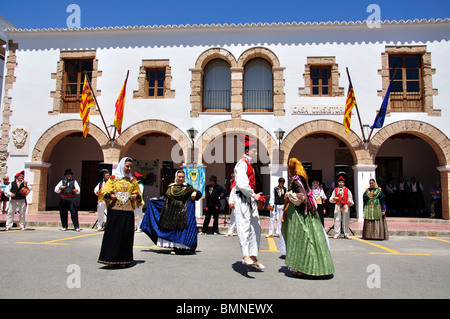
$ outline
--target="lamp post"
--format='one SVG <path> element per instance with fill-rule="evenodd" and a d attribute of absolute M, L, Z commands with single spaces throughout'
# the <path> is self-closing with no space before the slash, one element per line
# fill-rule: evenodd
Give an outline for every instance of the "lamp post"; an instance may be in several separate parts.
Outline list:
<path fill-rule="evenodd" d="M 198 132 L 198 131 L 193 128 L 191 128 L 187 130 L 187 132 L 191 140 L 192 145 L 191 154 L 191 162 L 193 165 L 194 161 L 194 139 Z"/>
<path fill-rule="evenodd" d="M 281 144 L 281 140 L 283 139 L 285 132 L 283 129 L 279 128 L 278 129 L 274 131 L 276 138 L 277 136 L 279 147 L 278 153 L 279 157 L 278 162 L 280 163 Z"/>

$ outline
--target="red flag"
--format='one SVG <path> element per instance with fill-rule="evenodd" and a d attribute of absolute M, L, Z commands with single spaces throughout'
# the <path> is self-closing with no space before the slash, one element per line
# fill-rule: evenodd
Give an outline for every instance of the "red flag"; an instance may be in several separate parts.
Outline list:
<path fill-rule="evenodd" d="M 128 70 L 126 78 L 121 90 L 118 98 L 115 104 L 115 115 L 114 124 L 119 134 L 121 134 L 122 124 L 123 119 L 125 102 L 126 88 L 127 81 L 129 73 L 129 71 Z"/>

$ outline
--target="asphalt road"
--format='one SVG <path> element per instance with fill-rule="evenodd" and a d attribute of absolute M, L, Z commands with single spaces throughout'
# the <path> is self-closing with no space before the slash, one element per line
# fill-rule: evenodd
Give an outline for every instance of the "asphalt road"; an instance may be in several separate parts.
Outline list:
<path fill-rule="evenodd" d="M 450 277 L 448 273 L 450 262 L 450 240 L 446 238 L 408 237 L 393 237 L 388 241 L 364 241 L 357 237 L 350 240 L 329 238 L 335 269 L 334 277 L 326 279 L 300 279 L 292 277 L 278 251 L 278 238 L 271 239 L 261 238 L 260 260 L 267 267 L 262 271 L 241 264 L 238 238 L 208 235 L 200 237 L 196 254 L 180 255 L 171 255 L 168 250 L 158 249 L 144 233 L 135 234 L 134 258 L 136 262 L 134 266 L 123 269 L 107 269 L 97 262 L 103 234 L 86 229 L 79 233 L 74 231 L 61 232 L 56 228 L 35 228 L 24 231 L 0 232 L 0 264 L 1 272 L 0 299 L 26 298 L 37 299 L 45 298 L 70 299 L 74 298 L 165 299 L 214 299 L 218 300 L 239 299 L 253 300 L 264 299 L 369 299 L 450 298 Z"/>

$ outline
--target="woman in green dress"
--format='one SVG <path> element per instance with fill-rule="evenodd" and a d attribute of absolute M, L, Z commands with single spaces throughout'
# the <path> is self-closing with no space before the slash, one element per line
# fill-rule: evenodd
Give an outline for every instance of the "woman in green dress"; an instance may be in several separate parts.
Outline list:
<path fill-rule="evenodd" d="M 388 230 L 385 213 L 386 211 L 385 196 L 383 192 L 374 179 L 370 179 L 370 186 L 365 192 L 363 196 L 364 210 L 364 221 L 362 235 L 363 239 L 369 239 L 386 240 L 389 238 L 388 234 Z"/>
<path fill-rule="evenodd" d="M 334 266 L 328 244 L 328 239 L 317 211 L 317 205 L 311 192 L 308 186 L 308 178 L 301 162 L 296 158 L 290 158 L 288 169 L 292 179 L 292 182 L 285 197 L 287 201 L 283 218 L 282 233 L 285 240 L 286 248 L 285 264 L 291 269 L 294 276 L 299 277 L 304 275 L 313 276 L 331 276 L 334 272 Z"/>

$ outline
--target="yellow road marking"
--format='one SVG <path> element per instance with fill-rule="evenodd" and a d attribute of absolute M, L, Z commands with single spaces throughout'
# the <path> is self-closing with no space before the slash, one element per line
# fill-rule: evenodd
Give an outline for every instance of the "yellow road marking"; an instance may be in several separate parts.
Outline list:
<path fill-rule="evenodd" d="M 397 251 L 384 246 L 379 245 L 362 239 L 352 236 L 350 236 L 351 238 L 364 243 L 368 244 L 387 251 L 387 253 L 375 252 L 371 252 L 368 254 L 378 254 L 397 255 L 417 255 L 428 256 L 431 254 L 427 254 L 409 253 L 401 253 Z"/>
<path fill-rule="evenodd" d="M 427 237 L 430 239 L 441 241 L 445 242 L 450 243 L 450 241 L 449 240 L 439 239 L 441 238 Z"/>
<path fill-rule="evenodd" d="M 270 238 L 267 238 L 269 246 L 269 250 L 259 250 L 262 252 L 279 252 L 279 250 L 277 248 L 275 241 L 273 237 L 268 237 Z"/>
<path fill-rule="evenodd" d="M 66 243 L 59 243 L 57 242 L 63 241 L 80 238 L 84 237 L 93 236 L 101 234 L 100 231 L 99 233 L 89 234 L 77 236 L 66 238 L 54 240 L 43 242 L 15 242 L 18 244 L 29 244 L 48 245 L 69 245 Z"/>

